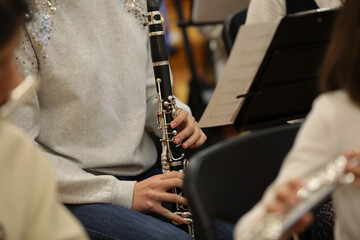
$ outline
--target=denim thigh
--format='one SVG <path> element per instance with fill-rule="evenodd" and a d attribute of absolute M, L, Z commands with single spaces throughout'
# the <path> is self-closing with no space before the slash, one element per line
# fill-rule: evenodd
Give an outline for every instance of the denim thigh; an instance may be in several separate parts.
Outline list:
<path fill-rule="evenodd" d="M 172 224 L 160 220 L 148 215 L 120 206 L 108 204 L 77 204 L 75 205 L 66 205 L 71 212 L 76 216 L 83 225 L 91 239 L 122 240 L 162 240 L 166 239 L 177 240 L 193 240 L 193 238 L 187 233 L 181 230 Z"/>

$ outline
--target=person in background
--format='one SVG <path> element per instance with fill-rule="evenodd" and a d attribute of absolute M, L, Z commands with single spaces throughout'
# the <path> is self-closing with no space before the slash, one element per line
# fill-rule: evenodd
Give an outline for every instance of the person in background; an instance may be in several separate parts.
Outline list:
<path fill-rule="evenodd" d="M 240 239 L 241 234 L 252 228 L 269 214 L 276 212 L 284 213 L 298 202 L 295 193 L 307 177 L 324 168 L 325 165 L 343 154 L 349 159 L 359 154 L 360 130 L 359 122 L 360 118 L 360 74 L 359 70 L 360 58 L 360 0 L 347 0 L 337 19 L 331 42 L 321 71 L 320 86 L 322 93 L 315 101 L 311 110 L 297 136 L 295 143 L 285 160 L 277 178 L 267 190 L 259 203 L 236 224 L 235 239 Z M 353 166 L 349 164 L 346 170 L 354 173 L 357 178 L 354 184 L 341 186 L 331 195 L 336 209 L 336 217 L 334 235 L 335 239 L 358 239 L 360 232 L 358 225 L 360 215 L 357 206 L 360 199 L 359 178 L 359 166 Z M 314 218 L 309 212 L 291 230 L 297 232 L 304 229 Z"/>
<path fill-rule="evenodd" d="M 284 17 L 287 14 L 314 9 L 321 8 L 336 8 L 341 6 L 344 4 L 344 0 L 304 0 L 300 1 L 294 0 L 251 0 L 247 13 L 246 24 L 251 24 L 269 21 Z"/>
<path fill-rule="evenodd" d="M 0 121 L 0 239 L 16 240 L 37 239 L 77 240 L 88 239 L 81 225 L 59 201 L 57 197 L 55 181 L 51 167 L 43 155 L 31 139 L 26 136 L 20 129 L 9 122 L 5 118 L 2 113 Z M 11 91 L 20 83 L 20 77 L 15 69 L 15 65 L 13 59 L 13 54 L 20 37 L 20 28 L 24 23 L 27 10 L 27 5 L 24 0 L 0 0 L 0 110 L 8 101 Z"/>
<path fill-rule="evenodd" d="M 304 0 L 300 1 L 296 0 L 273 0 L 269 1 L 265 0 L 251 0 L 247 13 L 246 24 L 253 24 L 270 21 L 285 17 L 286 15 L 320 8 L 338 8 L 344 4 L 344 0 Z M 333 239 L 333 235 L 332 231 L 335 217 L 335 211 L 332 200 L 329 200 L 323 204 L 317 209 L 314 210 L 315 220 L 311 228 L 312 238 L 322 240 Z"/>

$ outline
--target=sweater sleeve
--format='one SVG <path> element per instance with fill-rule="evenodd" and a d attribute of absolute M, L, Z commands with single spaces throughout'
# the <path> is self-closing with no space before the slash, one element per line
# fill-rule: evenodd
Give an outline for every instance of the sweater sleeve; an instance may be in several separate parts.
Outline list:
<path fill-rule="evenodd" d="M 102 203 L 107 203 L 124 206 L 124 207 L 131 208 L 133 193 L 133 189 L 136 181 L 121 181 L 111 175 L 96 175 L 87 172 L 72 161 L 60 156 L 46 152 L 47 157 L 49 158 L 54 167 L 58 185 L 58 191 L 60 194 L 60 198 L 63 203 L 70 204 Z"/>
<path fill-rule="evenodd" d="M 56 189 L 55 182 L 53 178 L 52 171 L 41 153 L 37 151 L 33 151 L 33 154 L 28 156 L 28 157 L 32 158 L 30 162 L 24 163 L 28 165 L 27 172 L 27 185 L 33 188 L 27 190 L 29 194 L 29 214 L 26 219 L 29 225 L 27 229 L 26 236 L 27 239 L 69 239 L 67 240 L 76 239 L 78 240 L 83 239 L 88 239 L 81 225 L 59 201 L 56 194 Z"/>
<path fill-rule="evenodd" d="M 34 91 L 28 102 L 13 113 L 11 117 L 11 121 L 22 128 L 26 131 L 28 135 L 35 139 L 38 137 L 40 129 L 40 117 L 40 109 L 36 92 Z M 16 67 L 24 79 L 29 75 L 33 75 L 37 77 L 41 81 L 38 69 L 38 63 L 35 51 L 33 47 L 29 37 L 25 29 L 23 29 L 21 34 L 22 37 L 19 45 L 15 52 Z"/>
<path fill-rule="evenodd" d="M 236 226 L 235 235 L 235 239 L 240 239 L 240 236 L 249 229 L 253 229 L 261 220 L 265 212 L 265 207 L 270 200 L 274 198 L 276 187 L 292 179 L 305 179 L 310 176 L 315 172 L 319 170 L 330 161 L 335 159 L 340 153 L 336 145 L 336 136 L 334 125 L 334 118 L 336 118 L 335 110 L 333 105 L 326 96 L 320 96 L 314 103 L 313 107 L 297 136 L 293 147 L 285 159 L 278 176 L 265 192 L 261 201 L 256 206 L 240 219 Z"/>
<path fill-rule="evenodd" d="M 109 203 L 130 208 L 132 203 L 133 191 L 136 181 L 121 181 L 110 175 L 95 175 L 84 170 L 77 164 L 72 159 L 68 159 L 64 156 L 60 156 L 52 152 L 46 150 L 46 146 L 41 146 L 45 149 L 45 153 L 55 168 L 56 177 L 61 201 L 69 204 L 102 203 Z M 24 129 L 31 138 L 36 140 L 41 130 L 40 119 L 40 107 L 37 95 L 34 91 L 32 99 L 26 104 L 18 109 L 13 115 L 11 120 L 17 125 Z M 16 52 L 16 57 L 18 68 L 24 77 L 30 74 L 36 74 L 40 79 L 41 75 L 38 67 L 36 53 L 26 32 L 24 32 L 19 48 Z M 40 83 L 41 86 L 41 78 Z"/>

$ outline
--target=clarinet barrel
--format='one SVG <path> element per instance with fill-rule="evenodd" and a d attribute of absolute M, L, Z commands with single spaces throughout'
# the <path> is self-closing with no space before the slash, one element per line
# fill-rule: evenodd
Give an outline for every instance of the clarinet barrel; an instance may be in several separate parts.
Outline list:
<path fill-rule="evenodd" d="M 182 143 L 174 144 L 173 141 L 177 134 L 176 129 L 172 129 L 170 126 L 171 121 L 177 116 L 177 108 L 175 98 L 173 95 L 171 82 L 167 48 L 165 38 L 162 18 L 156 0 L 147 0 L 148 13 L 144 15 L 148 19 L 144 24 L 149 26 L 150 47 L 157 92 L 157 96 L 159 108 L 156 114 L 158 123 L 162 134 L 161 140 L 162 149 L 161 158 L 162 172 L 179 171 L 184 172 L 187 164 Z M 180 204 L 176 204 L 176 211 L 174 213 L 184 218 L 187 223 L 185 228 L 191 236 L 194 236 L 194 229 L 192 215 L 188 207 Z M 178 188 L 173 188 L 172 192 L 179 195 L 182 195 L 182 190 Z M 172 222 L 176 225 L 179 223 Z"/>

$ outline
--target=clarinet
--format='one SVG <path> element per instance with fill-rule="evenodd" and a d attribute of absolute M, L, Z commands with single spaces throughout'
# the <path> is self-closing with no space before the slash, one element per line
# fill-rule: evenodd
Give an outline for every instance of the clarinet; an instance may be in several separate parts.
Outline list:
<path fill-rule="evenodd" d="M 177 115 L 177 108 L 175 98 L 173 95 L 171 82 L 167 48 L 164 34 L 162 18 L 156 0 L 147 0 L 147 7 L 148 13 L 144 14 L 148 21 L 143 24 L 149 26 L 149 32 L 151 52 L 154 73 L 157 91 L 157 98 L 159 106 L 158 110 L 156 113 L 159 129 L 162 133 L 161 142 L 162 147 L 161 160 L 161 164 L 163 173 L 174 171 L 184 172 L 188 161 L 185 157 L 184 150 L 182 147 L 182 143 L 174 144 L 173 141 L 178 132 L 170 127 L 171 122 Z M 188 206 L 176 203 L 176 209 L 175 214 L 182 217 L 186 220 L 187 230 L 190 235 L 194 238 L 194 229 L 192 215 Z M 178 188 L 172 188 L 172 192 L 178 195 L 182 195 L 182 190 Z M 174 221 L 173 224 L 180 225 Z"/>
<path fill-rule="evenodd" d="M 241 235 L 239 239 L 246 240 L 251 240 L 255 239 L 260 240 L 272 240 L 281 239 L 282 235 L 288 230 L 303 216 L 309 211 L 318 205 L 326 199 L 340 186 L 352 183 L 355 179 L 354 173 L 344 173 L 347 161 L 347 160 L 344 156 L 340 156 L 325 166 L 325 169 L 318 172 L 305 182 L 305 186 L 299 189 L 296 194 L 299 200 L 299 202 L 284 215 L 273 214 L 269 214 L 262 222 Z M 355 157 L 349 161 L 351 166 L 356 166 L 360 161 Z"/>

